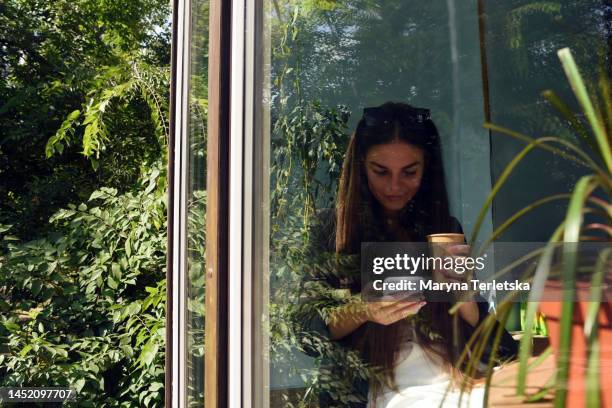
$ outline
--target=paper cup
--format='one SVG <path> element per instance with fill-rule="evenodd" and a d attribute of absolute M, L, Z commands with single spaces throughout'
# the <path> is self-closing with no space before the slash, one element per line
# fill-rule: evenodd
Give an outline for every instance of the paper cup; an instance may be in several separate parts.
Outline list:
<path fill-rule="evenodd" d="M 458 233 L 440 233 L 434 234 L 427 235 L 427 239 L 429 243 L 454 243 L 463 244 L 465 240 L 464 234 Z"/>
<path fill-rule="evenodd" d="M 456 244 L 463 244 L 465 240 L 464 234 L 458 233 L 440 233 L 434 234 L 427 235 L 427 239 L 433 256 L 436 257 L 444 257 L 450 255 L 446 249 L 449 245 Z"/>

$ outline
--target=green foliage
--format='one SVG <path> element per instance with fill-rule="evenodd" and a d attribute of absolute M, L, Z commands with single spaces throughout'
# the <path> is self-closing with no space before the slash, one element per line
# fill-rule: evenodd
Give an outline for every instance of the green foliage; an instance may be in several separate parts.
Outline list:
<path fill-rule="evenodd" d="M 114 187 L 123 192 L 136 184 L 142 172 L 139 164 L 150 165 L 164 152 L 165 142 L 161 141 L 167 107 L 169 51 L 169 2 L 165 0 L 137 0 L 126 2 L 112 2 L 99 0 L 53 1 L 31 0 L 7 0 L 0 7 L 0 109 L 0 222 L 12 224 L 15 236 L 32 238 L 43 235 L 50 230 L 45 221 L 56 211 L 69 203 L 83 201 L 95 190 L 101 187 Z M 97 152 L 104 148 L 106 153 L 97 158 Z M 91 161 L 81 155 L 82 150 L 90 156 Z M 47 150 L 44 144 L 52 138 Z"/>
<path fill-rule="evenodd" d="M 6 254 L 0 257 L 0 306 L 2 313 L 0 336 L 2 348 L 0 386 L 72 386 L 76 388 L 81 406 L 159 406 L 163 400 L 165 321 L 165 274 L 166 228 L 165 182 L 158 169 L 153 169 L 141 181 L 136 192 L 120 194 L 114 188 L 104 188 L 95 191 L 87 202 L 58 211 L 50 220 L 58 231 L 56 235 L 28 242 L 8 244 Z"/>
<path fill-rule="evenodd" d="M 7 0 L 0 5 L 0 155 L 0 353 L 0 386 L 69 386 L 77 388 L 79 406 L 159 406 L 163 404 L 164 378 L 166 227 L 166 164 L 170 49 L 169 2 L 165 0 L 138 0 L 114 3 L 104 0 Z"/>
<path fill-rule="evenodd" d="M 164 378 L 166 227 L 166 152 L 168 129 L 169 2 L 165 0 L 136 0 L 122 3 L 102 0 L 8 0 L 0 5 L 0 158 L 0 356 L 0 386 L 70 386 L 78 389 L 78 406 L 160 406 L 163 400 Z"/>
<path fill-rule="evenodd" d="M 537 313 L 535 317 L 532 326 L 533 334 L 537 336 L 548 336 L 547 329 L 545 322 L 545 317 L 541 313 Z M 521 329 L 524 330 L 526 326 L 526 322 L 525 321 L 526 317 L 527 305 L 526 303 L 520 303 L 520 309 Z"/>
<path fill-rule="evenodd" d="M 189 329 L 187 333 L 188 356 L 185 363 L 188 369 L 188 406 L 201 407 L 204 400 L 203 385 L 205 330 L 205 285 L 206 277 L 205 270 L 206 226 L 205 222 L 206 208 L 206 191 L 196 189 L 188 203 L 189 210 L 188 223 L 188 259 L 189 286 L 187 298 Z"/>
<path fill-rule="evenodd" d="M 110 109 L 109 105 L 114 101 L 126 103 L 131 99 L 140 98 L 145 101 L 151 115 L 151 120 L 155 127 L 155 135 L 161 152 L 165 153 L 166 141 L 168 137 L 168 125 L 166 117 L 168 108 L 166 95 L 168 85 L 167 70 L 153 67 L 137 59 L 132 61 L 126 57 L 126 63 L 106 69 L 98 76 L 97 80 L 102 86 L 89 92 L 90 98 L 83 111 L 77 110 L 70 113 L 54 136 L 49 139 L 45 148 L 47 159 L 57 153 L 62 153 L 65 145 L 74 144 L 75 127 L 81 124 L 83 128 L 82 139 L 82 154 L 91 159 L 96 169 L 101 152 L 105 151 L 110 136 L 105 120 L 105 115 Z M 82 123 L 77 122 L 82 115 Z"/>
<path fill-rule="evenodd" d="M 350 114 L 345 107 L 325 108 L 319 102 L 315 101 L 308 104 L 300 105 L 281 115 L 276 119 L 272 140 L 274 158 L 272 166 L 272 182 L 275 186 L 271 194 L 273 217 L 284 217 L 286 211 L 298 211 L 304 216 L 303 225 L 308 226 L 310 217 L 315 209 L 332 205 L 336 183 L 340 175 L 343 156 L 348 142 L 347 123 Z M 297 182 L 300 188 L 294 191 Z M 296 205 L 302 206 L 299 210 Z"/>

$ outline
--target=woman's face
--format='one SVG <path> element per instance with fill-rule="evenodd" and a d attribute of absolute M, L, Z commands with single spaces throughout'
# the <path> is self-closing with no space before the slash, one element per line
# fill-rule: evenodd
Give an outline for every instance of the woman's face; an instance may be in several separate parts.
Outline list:
<path fill-rule="evenodd" d="M 393 213 L 402 209 L 415 195 L 418 191 L 422 178 L 424 166 L 424 154 L 423 150 L 413 145 L 399 141 L 386 144 L 374 145 L 366 152 L 365 165 L 369 189 L 376 199 L 388 213 Z"/>

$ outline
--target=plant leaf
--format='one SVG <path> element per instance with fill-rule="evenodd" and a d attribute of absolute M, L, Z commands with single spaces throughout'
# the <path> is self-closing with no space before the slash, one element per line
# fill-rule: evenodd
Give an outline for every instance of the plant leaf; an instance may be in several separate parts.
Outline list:
<path fill-rule="evenodd" d="M 587 406 L 600 406 L 599 364 L 599 354 L 598 323 L 597 319 L 602 299 L 604 274 L 608 260 L 612 252 L 612 248 L 607 248 L 599 254 L 591 282 L 591 289 L 590 293 L 587 313 L 585 318 L 584 331 L 587 342 L 588 359 L 585 378 L 587 390 L 586 401 L 587 399 Z"/>
<path fill-rule="evenodd" d="M 575 277 L 577 262 L 577 252 L 576 243 L 580 241 L 580 234 L 583 218 L 584 206 L 588 197 L 597 185 L 597 178 L 591 174 L 582 177 L 577 183 L 572 194 L 565 219 L 563 238 L 564 242 L 562 258 L 563 266 L 562 272 L 563 290 L 563 297 L 560 326 L 560 334 L 559 351 L 557 361 L 557 370 L 555 400 L 555 406 L 565 406 L 567 395 L 567 381 L 569 377 L 569 358 L 571 350 L 573 314 L 574 309 Z"/>
<path fill-rule="evenodd" d="M 543 292 L 553 258 L 554 251 L 558 242 L 562 235 L 564 226 L 563 224 L 558 227 L 549 240 L 540 258 L 533 278 L 525 315 L 525 327 L 523 335 L 520 341 L 519 354 L 519 366 L 517 382 L 517 395 L 525 395 L 528 364 L 528 360 L 531 355 L 533 334 L 533 328 L 540 298 Z"/>
<path fill-rule="evenodd" d="M 158 351 L 159 346 L 152 341 L 148 341 L 143 348 L 138 360 L 140 365 L 145 366 L 150 365 L 153 361 Z"/>
<path fill-rule="evenodd" d="M 597 113 L 588 94 L 586 87 L 569 48 L 563 48 L 557 53 L 569 82 L 576 97 L 581 106 L 592 129 L 599 146 L 600 153 L 603 157 L 609 173 L 612 171 L 612 153 L 604 125 L 602 120 Z"/>
<path fill-rule="evenodd" d="M 542 96 L 549 101 L 554 108 L 566 119 L 568 120 L 571 126 L 582 139 L 590 146 L 594 153 L 601 157 L 601 155 L 597 147 L 596 143 L 580 121 L 564 101 L 559 98 L 553 90 L 547 90 L 542 92 Z"/>
<path fill-rule="evenodd" d="M 472 245 L 475 243 L 481 226 L 490 207 L 495 197 L 515 168 L 524 158 L 528 153 L 543 142 L 556 139 L 553 137 L 542 137 L 531 141 L 523 150 L 516 155 L 504 169 L 493 187 L 481 209 L 476 220 L 472 233 Z M 484 126 L 490 126 L 489 128 L 493 130 L 498 129 L 498 126 L 488 124 Z"/>

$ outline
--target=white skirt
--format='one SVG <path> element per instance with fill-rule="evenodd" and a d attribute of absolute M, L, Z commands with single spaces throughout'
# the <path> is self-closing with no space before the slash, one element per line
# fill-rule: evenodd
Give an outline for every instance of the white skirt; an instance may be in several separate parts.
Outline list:
<path fill-rule="evenodd" d="M 412 345 L 401 352 L 395 370 L 395 380 L 398 390 L 397 392 L 387 388 L 383 389 L 376 400 L 376 408 L 431 408 L 444 407 L 479 408 L 483 407 L 484 387 L 475 388 L 460 395 L 460 390 L 449 388 L 451 383 L 449 373 L 444 370 L 443 366 L 434 362 L 416 342 L 408 342 Z M 369 398 L 368 408 L 373 408 L 371 394 Z"/>

